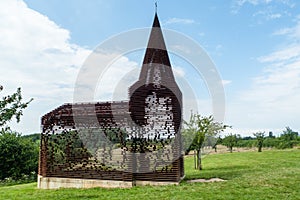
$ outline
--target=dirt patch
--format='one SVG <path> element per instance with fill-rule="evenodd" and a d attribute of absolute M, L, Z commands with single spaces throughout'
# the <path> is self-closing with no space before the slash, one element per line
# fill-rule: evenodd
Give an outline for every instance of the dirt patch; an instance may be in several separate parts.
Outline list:
<path fill-rule="evenodd" d="M 230 153 L 229 149 L 226 146 L 222 145 L 217 145 L 217 153 L 213 148 L 209 147 L 204 147 L 206 148 L 202 149 L 202 156 L 205 156 L 211 154 L 219 154 Z M 257 151 L 257 148 L 255 147 L 251 148 L 245 147 L 238 147 L 240 148 L 234 147 L 233 150 L 233 152 L 252 152 Z M 194 150 L 190 151 L 188 156 L 194 156 Z M 263 148 L 263 150 L 267 150 L 271 148 Z"/>
<path fill-rule="evenodd" d="M 201 183 L 212 182 L 221 182 L 226 181 L 226 180 L 218 178 L 213 178 L 209 179 L 199 179 L 189 180 L 186 182 L 190 183 L 201 182 Z"/>

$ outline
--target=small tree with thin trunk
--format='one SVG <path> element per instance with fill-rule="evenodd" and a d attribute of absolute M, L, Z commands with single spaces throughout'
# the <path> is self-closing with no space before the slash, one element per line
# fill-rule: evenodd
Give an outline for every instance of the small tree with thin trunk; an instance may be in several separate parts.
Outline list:
<path fill-rule="evenodd" d="M 217 151 L 217 145 L 222 144 L 222 138 L 219 136 L 216 141 L 212 147 L 215 151 L 216 153 Z"/>
<path fill-rule="evenodd" d="M 262 152 L 263 142 L 265 138 L 265 132 L 259 132 L 252 134 L 256 137 L 257 141 L 258 152 Z"/>
<path fill-rule="evenodd" d="M 191 113 L 190 121 L 188 122 L 184 122 L 187 128 L 186 127 L 186 132 L 190 133 L 188 134 L 193 134 L 194 137 L 191 145 L 196 151 L 195 165 L 195 169 L 202 170 L 201 149 L 206 137 L 210 136 L 214 137 L 219 133 L 226 129 L 226 128 L 230 126 L 217 122 L 215 122 L 213 116 L 205 117 L 198 114 L 195 114 Z"/>
<path fill-rule="evenodd" d="M 238 138 L 239 137 L 235 134 L 230 133 L 230 134 L 226 136 L 223 140 L 223 144 L 226 145 L 230 152 L 231 154 L 233 150 L 233 147 L 237 145 Z"/>

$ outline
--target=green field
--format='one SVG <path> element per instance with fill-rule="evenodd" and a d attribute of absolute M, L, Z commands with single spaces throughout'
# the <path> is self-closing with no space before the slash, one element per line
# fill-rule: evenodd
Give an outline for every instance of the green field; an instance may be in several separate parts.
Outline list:
<path fill-rule="evenodd" d="M 193 169 L 193 157 L 187 157 L 185 160 L 185 169 L 186 179 L 179 186 L 165 186 L 153 187 L 147 186 L 128 189 L 103 189 L 99 188 L 89 189 L 70 189 L 48 190 L 40 190 L 36 188 L 36 183 L 25 184 L 6 187 L 0 187 L 0 199 L 56 199 L 54 200 L 63 199 L 140 199 L 144 200 L 151 199 L 225 199 L 285 199 L 300 199 L 300 149 L 294 149 L 292 150 L 273 150 L 265 151 L 261 153 L 252 152 L 214 154 L 206 156 L 203 160 L 204 171 L 197 171 Z M 204 183 L 187 183 L 186 180 L 200 178 L 211 178 L 216 177 L 226 179 L 226 182 Z"/>

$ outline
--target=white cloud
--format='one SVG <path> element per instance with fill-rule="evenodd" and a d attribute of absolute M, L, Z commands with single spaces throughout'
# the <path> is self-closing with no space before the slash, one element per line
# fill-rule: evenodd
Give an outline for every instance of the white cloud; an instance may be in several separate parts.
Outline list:
<path fill-rule="evenodd" d="M 261 5 L 267 5 L 273 3 L 277 3 L 289 6 L 290 7 L 294 7 L 295 5 L 292 0 L 275 0 L 277 1 L 271 0 L 234 0 L 233 2 L 233 6 L 240 8 L 241 7 L 245 5 L 245 4 L 249 4 L 254 6 Z"/>
<path fill-rule="evenodd" d="M 177 66 L 172 66 L 172 69 L 175 77 L 184 77 L 185 76 L 185 72 L 183 67 Z"/>
<path fill-rule="evenodd" d="M 261 4 L 268 4 L 272 2 L 274 0 L 236 0 L 235 3 L 236 5 L 241 7 L 242 6 L 245 4 L 250 4 L 255 6 Z"/>
<path fill-rule="evenodd" d="M 300 19 L 297 17 L 296 19 L 298 20 L 295 26 L 294 27 L 284 28 L 278 30 L 273 33 L 272 35 L 277 36 L 282 36 L 286 37 L 288 45 L 286 45 L 282 48 L 266 56 L 259 57 L 259 61 L 264 62 L 271 62 L 296 61 L 300 59 L 300 45 L 299 41 L 300 37 Z"/>
<path fill-rule="evenodd" d="M 12 0 L 8 1 L 0 1 L 0 7 L 6 9 L 0 9 L 0 71 L 0 85 L 5 86 L 0 96 L 13 93 L 17 87 L 21 87 L 25 101 L 33 96 L 34 100 L 25 111 L 20 123 L 21 124 L 11 123 L 12 129 L 25 133 L 39 132 L 40 123 L 40 117 L 46 113 L 52 110 L 61 104 L 73 101 L 74 85 L 81 67 L 88 57 L 92 52 L 91 50 L 84 48 L 70 42 L 70 32 L 56 24 L 45 16 L 31 9 L 21 0 Z M 102 77 L 98 77 L 98 81 L 94 98 L 98 101 L 107 100 L 123 100 L 128 98 L 128 86 L 135 82 L 140 72 L 140 68 L 136 62 L 130 61 L 126 56 L 121 56 L 110 65 Z M 98 58 L 95 67 L 101 67 L 101 59 L 107 60 L 111 60 L 117 55 L 101 54 Z M 174 66 L 174 72 L 175 76 L 180 79 L 184 78 L 185 73 L 182 67 Z M 174 23 L 194 23 L 190 20 L 172 19 Z M 95 84 L 90 82 L 90 78 L 83 75 L 83 83 L 88 85 Z M 93 74 L 97 74 L 97 69 Z"/>
<path fill-rule="evenodd" d="M 223 86 L 228 85 L 233 81 L 229 80 L 222 80 L 222 82 Z"/>
<path fill-rule="evenodd" d="M 167 20 L 167 22 L 166 20 L 164 24 L 191 24 L 195 23 L 195 21 L 191 19 L 174 18 L 171 18 Z"/>
<path fill-rule="evenodd" d="M 276 13 L 268 15 L 268 19 L 277 19 L 282 17 L 283 16 L 279 13 Z"/>
<path fill-rule="evenodd" d="M 23 1 L 11 0 L 13 1 L 0 1 L 0 7 L 5 9 L 0 9 L 0 47 L 1 53 L 0 58 L 1 66 L 1 79 L 7 88 L 12 88 L 17 85 L 23 87 L 27 96 L 35 96 L 39 95 L 46 96 L 41 94 L 41 92 L 46 93 L 58 89 L 68 89 L 74 78 L 79 67 L 90 52 L 89 50 L 80 47 L 74 44 L 69 44 L 70 34 L 66 29 L 61 28 L 44 16 L 28 8 Z M 54 96 L 59 94 L 52 94 Z"/>
<path fill-rule="evenodd" d="M 288 28 L 282 28 L 284 29 L 280 29 L 274 32 L 273 35 L 285 35 L 290 33 L 292 31 Z"/>
<path fill-rule="evenodd" d="M 298 39 L 300 39 L 300 18 L 298 15 L 297 20 L 297 22 L 296 26 L 293 27 L 280 29 L 274 32 L 273 35 L 280 35 L 288 37 L 288 39 L 292 40 L 292 42 Z"/>
<path fill-rule="evenodd" d="M 122 56 L 111 65 L 99 80 L 96 95 L 96 99 L 102 101 L 111 101 L 128 100 L 128 86 L 136 82 L 138 78 L 140 72 L 140 68 L 136 62 L 131 61 L 126 57 Z"/>
<path fill-rule="evenodd" d="M 232 14 L 238 14 L 240 10 L 244 7 L 249 6 L 255 7 L 257 11 L 253 14 L 252 15 L 253 17 L 257 17 L 257 23 L 260 24 L 265 20 L 265 21 L 278 19 L 284 16 L 289 16 L 290 14 L 287 10 L 294 7 L 296 5 L 295 4 L 293 0 L 275 0 L 277 1 L 271 0 L 234 0 L 232 4 L 231 11 Z"/>
<path fill-rule="evenodd" d="M 273 129 L 284 129 L 284 127 L 289 126 L 294 129 L 300 130 L 298 120 L 300 117 L 300 108 L 299 104 L 300 100 L 300 45 L 299 40 L 290 40 L 291 37 L 296 37 L 298 29 L 299 23 L 294 27 L 290 28 L 288 32 L 287 29 L 282 29 L 283 31 L 279 31 L 287 38 L 288 44 L 273 52 L 268 55 L 260 57 L 259 61 L 266 66 L 260 75 L 253 78 L 251 88 L 239 93 L 236 99 L 228 104 L 228 117 L 229 121 L 234 121 L 236 128 L 252 127 L 252 129 L 264 129 L 269 127 L 273 127 Z"/>
<path fill-rule="evenodd" d="M 266 7 L 268 8 L 263 8 L 263 9 L 258 11 L 253 14 L 253 17 L 257 17 L 256 18 L 258 21 L 258 23 L 262 23 L 262 21 L 266 21 L 279 19 L 280 18 L 284 16 L 285 15 L 287 15 L 287 13 L 282 11 L 277 11 L 272 7 Z"/>
<path fill-rule="evenodd" d="M 1 96 L 9 94 L 15 91 L 17 87 L 21 87 L 24 99 L 34 98 L 34 100 L 25 111 L 20 124 L 12 123 L 12 129 L 25 133 L 30 133 L 39 131 L 40 123 L 40 117 L 63 103 L 72 102 L 74 86 L 79 69 L 87 57 L 91 52 L 91 50 L 84 48 L 70 42 L 70 32 L 56 24 L 45 16 L 31 9 L 22 0 L 10 0 L 8 1 L 0 1 L 0 53 L 0 79 L 4 89 L 0 94 Z M 121 58 L 118 65 L 127 66 L 133 64 L 125 58 Z M 122 71 L 114 71 L 107 77 L 113 78 L 122 76 Z M 102 86 L 107 88 L 107 82 Z"/>
<path fill-rule="evenodd" d="M 52 107 L 57 105 L 63 102 L 71 100 L 73 91 L 72 87 L 79 67 L 90 52 L 90 50 L 85 49 L 69 42 L 70 36 L 69 31 L 60 27 L 43 15 L 29 8 L 23 1 L 17 0 L 12 0 L 8 1 L 0 1 L 0 52 L 0 70 L 1 84 L 5 87 L 1 95 L 9 94 L 15 91 L 17 87 L 21 87 L 24 99 L 34 98 L 34 100 L 26 110 L 20 124 L 17 125 L 13 124 L 16 129 L 26 133 L 39 130 L 40 117 Z"/>
<path fill-rule="evenodd" d="M 299 58 L 300 54 L 300 45 L 296 44 L 294 44 L 290 46 L 287 46 L 284 48 L 280 50 L 274 52 L 266 56 L 263 56 L 259 58 L 259 61 L 264 62 L 272 62 L 287 61 L 292 59 Z"/>
<path fill-rule="evenodd" d="M 199 35 L 201 37 L 205 36 L 205 33 L 204 32 L 200 32 Z"/>
<path fill-rule="evenodd" d="M 285 128 L 280 129 L 266 128 L 262 129 L 244 128 L 228 128 L 220 135 L 225 136 L 231 133 L 234 134 L 239 134 L 243 137 L 247 136 L 254 137 L 253 134 L 254 133 L 260 132 L 264 132 L 266 137 L 267 136 L 269 135 L 269 132 L 271 132 L 276 136 L 280 136 L 282 133 L 284 129 Z"/>

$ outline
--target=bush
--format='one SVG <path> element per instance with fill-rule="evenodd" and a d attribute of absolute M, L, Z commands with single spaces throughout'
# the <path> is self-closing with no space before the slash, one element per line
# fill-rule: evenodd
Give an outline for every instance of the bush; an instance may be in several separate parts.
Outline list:
<path fill-rule="evenodd" d="M 238 147 L 242 147 L 251 148 L 255 146 L 256 146 L 256 140 L 250 139 L 252 140 L 238 140 L 236 147 L 237 146 Z"/>
<path fill-rule="evenodd" d="M 278 146 L 278 148 L 282 149 L 287 148 L 292 148 L 297 144 L 298 136 L 298 132 L 293 131 L 291 128 L 287 127 L 286 128 L 286 129 L 280 137 L 280 139 L 279 137 L 280 142 Z"/>
<path fill-rule="evenodd" d="M 0 133 L 0 180 L 8 179 L 16 180 L 21 179 L 25 177 L 30 176 L 37 173 L 38 165 L 38 161 L 39 147 L 37 143 L 35 143 L 28 139 L 21 137 L 21 135 L 13 132 L 9 130 L 2 130 Z"/>
<path fill-rule="evenodd" d="M 280 143 L 279 141 L 276 147 L 276 148 L 280 149 L 284 149 L 291 148 L 291 144 L 288 142 L 284 141 L 280 141 Z"/>
<path fill-rule="evenodd" d="M 24 175 L 20 178 L 17 180 L 15 180 L 11 178 L 6 178 L 2 180 L 0 180 L 0 187 L 5 186 L 9 186 L 13 185 L 29 183 L 34 182 L 36 182 L 37 178 L 37 176 L 36 172 L 33 172 L 29 175 Z"/>
<path fill-rule="evenodd" d="M 269 147 L 267 148 L 273 147 L 277 147 L 279 143 L 279 142 L 278 138 L 267 137 L 264 141 L 263 146 L 264 147 Z"/>

